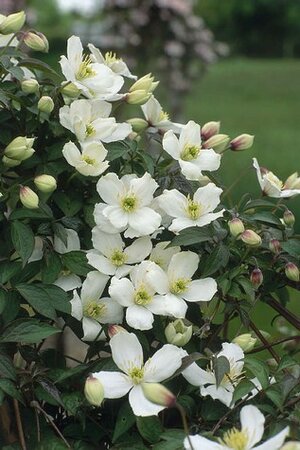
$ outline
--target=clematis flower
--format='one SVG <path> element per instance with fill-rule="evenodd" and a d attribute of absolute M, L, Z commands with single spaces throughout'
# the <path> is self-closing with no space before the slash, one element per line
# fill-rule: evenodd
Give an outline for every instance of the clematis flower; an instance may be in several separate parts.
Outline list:
<path fill-rule="evenodd" d="M 206 278 L 192 281 L 192 277 L 198 268 L 199 262 L 199 255 L 190 251 L 185 251 L 173 255 L 166 272 L 162 268 L 155 264 L 152 269 L 147 273 L 146 278 L 149 283 L 159 294 L 158 298 L 165 302 L 170 314 L 178 318 L 184 318 L 187 308 L 185 300 L 190 302 L 205 301 L 210 301 L 217 291 L 217 282 L 212 278 Z"/>
<path fill-rule="evenodd" d="M 113 72 L 124 77 L 133 79 L 137 79 L 137 77 L 131 73 L 123 59 L 117 57 L 116 53 L 112 52 L 106 52 L 104 56 L 102 55 L 101 51 L 92 44 L 88 44 L 88 47 L 91 53 L 91 57 L 94 62 L 108 66 Z"/>
<path fill-rule="evenodd" d="M 212 365 L 205 370 L 201 368 L 195 363 L 192 364 L 181 373 L 187 380 L 191 384 L 195 386 L 200 386 L 200 391 L 202 396 L 210 395 L 213 399 L 217 399 L 229 407 L 231 404 L 235 387 L 239 382 L 243 375 L 244 357 L 244 353 L 238 345 L 231 343 L 222 343 L 222 350 L 217 355 L 217 357 L 223 356 L 226 357 L 230 365 L 230 372 L 224 376 L 218 387 L 215 374 L 213 371 Z"/>
<path fill-rule="evenodd" d="M 283 430 L 260 445 L 256 446 L 263 438 L 265 418 L 258 408 L 253 405 L 245 405 L 240 412 L 240 417 L 241 429 L 233 428 L 230 429 L 223 434 L 223 437 L 218 439 L 217 443 L 201 436 L 190 436 L 184 440 L 185 450 L 249 450 L 253 449 L 258 450 L 279 450 L 283 443 L 289 432 L 289 427 L 284 428 Z M 191 448 L 190 441 L 192 445 Z"/>
<path fill-rule="evenodd" d="M 109 275 L 114 275 L 118 278 L 126 276 L 133 268 L 132 264 L 136 264 L 141 262 L 148 256 L 151 251 L 152 247 L 151 239 L 147 236 L 136 239 L 132 244 L 125 248 L 125 244 L 122 239 L 120 234 L 109 234 L 105 233 L 98 227 L 94 227 L 92 231 L 92 240 L 95 250 L 89 251 L 87 254 L 87 258 L 90 265 L 100 271 L 101 273 Z"/>
<path fill-rule="evenodd" d="M 213 212 L 220 202 L 220 197 L 222 190 L 212 183 L 210 183 L 205 186 L 198 188 L 193 197 L 193 200 L 190 196 L 186 197 L 176 189 L 168 190 L 164 190 L 163 194 L 157 198 L 158 201 L 161 208 L 165 213 L 174 218 L 171 225 L 169 226 L 169 230 L 176 233 L 188 227 L 197 226 L 201 227 L 210 223 L 216 219 L 223 216 L 224 209 L 218 212 L 214 213 Z"/>
<path fill-rule="evenodd" d="M 108 168 L 109 164 L 108 162 L 104 160 L 108 152 L 100 142 L 93 142 L 85 143 L 81 145 L 82 153 L 78 148 L 73 142 L 69 141 L 69 142 L 65 144 L 62 151 L 63 155 L 69 164 L 74 167 L 77 171 L 83 175 L 88 176 L 98 176 L 104 172 Z"/>
<path fill-rule="evenodd" d="M 61 108 L 59 113 L 61 126 L 63 126 L 75 134 L 79 142 L 101 141 L 106 143 L 125 139 L 130 134 L 132 130 L 131 126 L 127 123 L 116 123 L 116 119 L 113 117 L 109 117 L 112 107 L 108 102 L 97 100 L 88 100 L 80 99 L 72 102 L 70 106 L 65 105 Z"/>
<path fill-rule="evenodd" d="M 95 206 L 93 214 L 94 219 L 97 226 L 104 232 L 108 234 L 115 234 L 121 232 L 123 232 L 126 228 L 126 226 L 122 227 L 114 227 L 108 219 L 108 218 L 104 216 L 103 212 L 104 210 L 107 206 L 107 204 L 103 203 L 96 203 Z"/>
<path fill-rule="evenodd" d="M 126 227 L 125 237 L 130 237 L 130 238 L 143 236 L 151 234 L 158 229 L 161 222 L 161 216 L 149 206 L 153 199 L 153 195 L 158 186 L 155 180 L 151 177 L 149 173 L 145 173 L 143 177 L 139 178 L 133 175 L 125 175 L 120 180 L 115 173 L 110 173 L 100 178 L 97 184 L 97 190 L 101 198 L 107 205 L 102 212 L 112 225 L 119 231 Z"/>
<path fill-rule="evenodd" d="M 90 55 L 84 55 L 83 51 L 83 47 L 79 37 L 75 36 L 71 36 L 68 40 L 67 45 L 67 57 L 61 55 L 60 63 L 62 71 L 67 81 L 71 81 L 87 98 L 96 98 L 100 100 L 114 100 L 120 98 L 117 94 L 123 85 L 124 81 L 122 76 L 115 74 L 108 66 L 94 62 L 94 58 Z"/>
<path fill-rule="evenodd" d="M 127 308 L 126 313 L 126 320 L 129 326 L 135 329 L 144 330 L 151 329 L 154 319 L 154 314 L 159 315 L 173 315 L 174 306 L 165 298 L 155 295 L 156 289 L 147 281 L 147 274 L 154 268 L 154 263 L 148 261 L 144 261 L 133 268 L 129 275 L 130 279 L 124 278 L 119 279 L 113 276 L 109 289 L 109 293 L 112 299 Z"/>
<path fill-rule="evenodd" d="M 176 123 L 172 123 L 169 119 L 168 113 L 164 112 L 160 104 L 156 98 L 152 95 L 148 101 L 143 105 L 141 107 L 144 115 L 149 125 L 149 131 L 152 132 L 172 130 L 176 133 L 179 133 L 183 125 Z"/>
<path fill-rule="evenodd" d="M 101 382 L 104 389 L 104 398 L 114 399 L 122 397 L 129 392 L 129 402 L 135 416 L 147 416 L 156 415 L 166 407 L 150 402 L 145 396 L 141 385 L 150 385 L 153 383 L 160 383 L 173 375 L 180 366 L 184 352 L 179 348 L 170 344 L 165 345 L 144 363 L 143 360 L 143 352 L 141 344 L 133 333 L 122 332 L 116 334 L 111 338 L 110 343 L 112 353 L 112 357 L 115 363 L 122 372 L 110 371 L 102 371 L 91 374 Z"/>
<path fill-rule="evenodd" d="M 151 252 L 149 257 L 150 261 L 154 262 L 164 270 L 166 271 L 173 255 L 180 252 L 180 250 L 181 250 L 179 246 L 175 246 L 167 248 L 166 248 L 170 243 L 170 241 L 164 241 L 157 243 Z"/>
<path fill-rule="evenodd" d="M 284 183 L 275 175 L 270 171 L 264 168 L 260 167 L 256 158 L 253 158 L 253 166 L 256 170 L 258 181 L 262 190 L 264 194 L 270 197 L 279 198 L 286 198 L 294 196 L 300 194 L 300 188 L 298 188 L 300 184 L 300 180 L 297 173 L 290 176 Z"/>
<path fill-rule="evenodd" d="M 82 324 L 84 335 L 82 339 L 85 341 L 93 341 L 96 339 L 103 339 L 105 336 L 102 330 L 102 324 L 117 323 L 121 323 L 123 318 L 123 310 L 122 306 L 110 298 L 107 297 L 101 298 L 103 292 L 109 279 L 109 276 L 102 274 L 97 271 L 92 271 L 88 273 L 86 278 L 82 285 L 80 297 L 75 289 L 73 292 L 73 297 L 71 301 L 71 315 L 82 322 Z"/>
<path fill-rule="evenodd" d="M 166 132 L 163 138 L 162 144 L 165 151 L 178 161 L 183 175 L 189 180 L 200 180 L 202 176 L 202 171 L 215 171 L 220 167 L 221 155 L 216 153 L 213 149 L 201 149 L 201 141 L 200 126 L 193 121 L 189 121 L 181 130 L 179 138 L 177 138 L 172 130 Z"/>

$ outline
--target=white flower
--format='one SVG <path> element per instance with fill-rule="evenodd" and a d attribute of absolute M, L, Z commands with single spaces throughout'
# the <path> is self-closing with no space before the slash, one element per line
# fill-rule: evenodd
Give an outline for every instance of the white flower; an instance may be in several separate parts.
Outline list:
<path fill-rule="evenodd" d="M 72 102 L 70 106 L 65 105 L 61 108 L 59 113 L 60 119 L 60 124 L 75 134 L 79 142 L 101 141 L 106 143 L 125 139 L 130 134 L 132 130 L 131 126 L 126 123 L 116 123 L 116 119 L 113 117 L 109 117 L 112 107 L 109 103 L 99 100 L 88 100 L 80 99 Z"/>
<path fill-rule="evenodd" d="M 126 229 L 126 226 L 119 228 L 121 227 L 114 227 L 108 219 L 108 218 L 103 215 L 103 211 L 107 206 L 107 204 L 103 203 L 97 203 L 95 206 L 93 214 L 96 225 L 104 232 L 108 234 L 113 234 L 117 233 L 122 232 Z"/>
<path fill-rule="evenodd" d="M 153 268 L 155 264 L 149 261 L 144 261 L 139 265 L 134 267 L 129 274 L 130 280 L 127 278 L 112 278 L 111 284 L 109 288 L 109 293 L 112 298 L 122 306 L 127 307 L 126 314 L 126 320 L 129 326 L 135 329 L 144 330 L 151 329 L 154 319 L 153 314 L 162 315 L 172 315 L 172 311 L 170 311 L 170 304 L 165 298 L 155 295 L 156 290 L 147 280 L 147 275 Z"/>
<path fill-rule="evenodd" d="M 151 234 L 158 228 L 161 222 L 161 216 L 151 208 L 149 206 L 153 199 L 153 195 L 158 186 L 155 180 L 146 172 L 141 179 L 133 175 L 125 175 L 120 180 L 115 173 L 110 173 L 100 178 L 97 184 L 97 190 L 101 198 L 107 205 L 102 212 L 112 225 L 120 231 L 126 227 L 125 237 L 137 237 Z"/>
<path fill-rule="evenodd" d="M 285 184 L 272 172 L 260 167 L 256 158 L 253 158 L 253 166 L 256 170 L 258 181 L 262 190 L 264 194 L 270 197 L 279 198 L 285 198 L 294 196 L 300 194 L 300 189 L 296 189 L 295 186 L 298 186 L 298 180 L 297 173 L 292 175 L 287 179 Z"/>
<path fill-rule="evenodd" d="M 69 142 L 65 144 L 62 151 L 63 155 L 69 164 L 74 167 L 77 171 L 83 175 L 88 176 L 98 176 L 104 172 L 108 168 L 109 164 L 108 162 L 104 160 L 108 152 L 100 142 L 93 142 L 85 143 L 81 145 L 82 153 L 73 142 L 69 141 Z"/>
<path fill-rule="evenodd" d="M 186 197 L 176 189 L 169 190 L 165 190 L 161 196 L 157 197 L 160 207 L 170 216 L 174 218 L 170 227 L 169 230 L 176 233 L 187 227 L 197 226 L 201 227 L 210 223 L 216 219 L 223 216 L 224 209 L 216 213 L 211 212 L 216 208 L 220 202 L 220 197 L 222 190 L 212 183 L 210 183 L 205 186 L 198 188 L 193 197 L 194 198 Z"/>
<path fill-rule="evenodd" d="M 142 384 L 147 383 L 160 383 L 174 374 L 177 369 L 181 366 L 182 357 L 184 356 L 182 349 L 170 344 L 165 345 L 144 363 L 142 346 L 135 335 L 131 333 L 118 333 L 111 338 L 110 343 L 112 353 L 112 357 L 115 363 L 122 372 L 104 371 L 93 373 L 93 377 L 97 378 L 102 384 L 104 389 L 104 398 L 114 399 L 122 397 L 129 392 L 129 402 L 135 416 L 147 416 L 156 415 L 165 407 L 153 403 L 146 399 L 142 388 Z"/>
<path fill-rule="evenodd" d="M 94 61 L 100 64 L 103 64 L 107 66 L 115 73 L 124 77 L 133 79 L 137 79 L 137 76 L 133 75 L 129 70 L 126 64 L 122 58 L 117 58 L 116 54 L 112 52 L 106 52 L 104 56 L 102 55 L 101 51 L 92 44 L 88 44 L 88 47 L 91 52 L 91 56 Z"/>
<path fill-rule="evenodd" d="M 153 262 L 160 266 L 163 270 L 167 270 L 168 267 L 170 262 L 173 255 L 180 252 L 180 247 L 176 246 L 166 248 L 170 243 L 170 241 L 163 241 L 156 244 L 156 245 L 151 252 L 149 259 Z"/>
<path fill-rule="evenodd" d="M 189 121 L 181 130 L 179 138 L 175 136 L 174 132 L 170 130 L 165 133 L 162 143 L 164 150 L 172 156 L 179 163 L 183 175 L 189 180 L 200 180 L 202 176 L 202 171 L 215 171 L 220 167 L 221 155 L 216 153 L 213 149 L 201 149 L 201 139 L 200 126 L 193 121 Z"/>
<path fill-rule="evenodd" d="M 151 239 L 147 236 L 136 239 L 132 244 L 125 248 L 125 244 L 122 239 L 120 234 L 109 234 L 105 233 L 98 227 L 94 227 L 92 231 L 92 239 L 93 245 L 96 251 L 90 251 L 87 253 L 87 257 L 89 264 L 101 272 L 108 275 L 115 275 L 119 278 L 127 275 L 133 268 L 132 264 L 140 263 L 148 256 L 151 251 L 152 247 Z"/>
<path fill-rule="evenodd" d="M 117 323 L 121 323 L 123 318 L 123 308 L 115 301 L 107 297 L 101 298 L 103 292 L 109 278 L 109 276 L 102 274 L 97 271 L 93 271 L 88 273 L 86 278 L 82 285 L 80 297 L 75 289 L 74 291 L 71 306 L 72 308 L 71 315 L 82 322 L 82 324 L 84 335 L 82 339 L 86 341 L 92 341 L 105 338 L 101 324 Z"/>
<path fill-rule="evenodd" d="M 289 427 L 284 428 L 283 430 L 260 445 L 256 446 L 256 444 L 260 442 L 263 436 L 265 419 L 263 415 L 258 408 L 252 405 L 245 405 L 240 412 L 240 417 L 241 429 L 239 430 L 235 427 L 226 431 L 221 439 L 218 439 L 219 442 L 215 442 L 198 435 L 196 436 L 190 436 L 184 440 L 185 450 L 249 450 L 253 449 L 258 450 L 279 450 L 283 443 L 289 432 Z M 191 442 L 192 448 L 190 445 L 189 438 Z"/>
<path fill-rule="evenodd" d="M 217 291 L 217 282 L 212 278 L 206 278 L 192 281 L 192 277 L 198 268 L 199 260 L 199 255 L 190 251 L 185 251 L 173 255 L 170 262 L 166 273 L 156 264 L 149 272 L 146 277 L 151 286 L 160 294 L 159 298 L 165 302 L 170 314 L 178 318 L 184 318 L 187 309 L 187 305 L 185 301 L 195 302 L 200 301 L 210 301 Z"/>
<path fill-rule="evenodd" d="M 231 404 L 235 387 L 241 379 L 244 363 L 244 353 L 238 345 L 231 343 L 222 343 L 222 350 L 217 355 L 217 357 L 223 356 L 226 357 L 230 365 L 230 372 L 224 376 L 218 387 L 217 384 L 216 377 L 213 371 L 212 365 L 205 370 L 201 369 L 196 363 L 191 364 L 188 368 L 183 371 L 182 374 L 187 380 L 191 384 L 195 386 L 200 386 L 200 391 L 202 396 L 210 395 L 213 399 L 217 399 L 229 407 Z"/>
<path fill-rule="evenodd" d="M 182 124 L 172 123 L 169 119 L 168 113 L 164 112 L 160 104 L 154 96 L 152 95 L 148 101 L 143 105 L 141 107 L 146 120 L 148 121 L 150 127 L 149 131 L 156 132 L 159 130 L 167 131 L 168 130 L 172 130 L 176 133 L 179 133 L 182 127 Z"/>
<path fill-rule="evenodd" d="M 114 100 L 120 97 L 117 94 L 121 88 L 124 82 L 122 76 L 115 74 L 110 68 L 103 64 L 95 63 L 91 55 L 83 55 L 83 48 L 80 40 L 78 36 L 73 36 L 68 39 L 67 48 L 67 57 L 61 55 L 60 63 L 62 71 L 67 81 L 73 82 L 77 88 L 81 90 L 84 95 L 89 98 L 96 98 L 102 100 Z"/>

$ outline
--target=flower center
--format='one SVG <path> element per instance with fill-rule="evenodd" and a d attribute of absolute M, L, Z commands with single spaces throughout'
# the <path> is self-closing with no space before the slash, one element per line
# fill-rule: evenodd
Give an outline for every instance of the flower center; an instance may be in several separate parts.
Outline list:
<path fill-rule="evenodd" d="M 123 252 L 121 250 L 115 249 L 117 250 L 114 250 L 110 257 L 111 262 L 116 266 L 120 267 L 121 266 L 125 263 L 127 259 L 127 255 Z"/>
<path fill-rule="evenodd" d="M 132 380 L 134 384 L 140 384 L 142 381 L 144 377 L 144 370 L 143 368 L 133 367 L 128 372 L 128 374 Z"/>
<path fill-rule="evenodd" d="M 188 215 L 192 220 L 196 220 L 201 216 L 202 208 L 201 204 L 189 198 L 188 199 L 187 208 L 186 208 Z"/>
<path fill-rule="evenodd" d="M 90 157 L 86 155 L 82 155 L 81 159 L 89 165 L 95 165 L 96 161 L 95 159 Z"/>
<path fill-rule="evenodd" d="M 105 61 L 107 65 L 111 64 L 115 62 L 122 61 L 122 59 L 121 58 L 117 58 L 116 53 L 112 52 L 106 52 L 105 55 Z"/>
<path fill-rule="evenodd" d="M 275 175 L 274 176 L 273 172 L 268 172 L 268 173 L 264 175 L 264 178 L 268 180 L 271 183 L 281 190 L 282 190 L 283 186 L 283 182 Z"/>
<path fill-rule="evenodd" d="M 232 429 L 228 431 L 223 435 L 223 439 L 218 439 L 221 444 L 226 446 L 234 450 L 246 450 L 248 442 L 248 435 L 246 431 L 240 431 L 236 428 L 232 428 Z"/>
<path fill-rule="evenodd" d="M 94 301 L 90 301 L 89 303 L 85 305 L 84 310 L 84 316 L 89 317 L 94 319 L 98 319 L 105 313 L 106 307 L 106 306 L 102 304 L 98 304 Z"/>
<path fill-rule="evenodd" d="M 136 210 L 137 204 L 137 199 L 135 195 L 134 194 L 130 194 L 126 196 L 121 200 L 121 206 L 124 211 L 128 213 L 134 212 Z"/>
<path fill-rule="evenodd" d="M 91 66 L 92 62 L 90 56 L 86 55 L 83 59 L 76 74 L 76 79 L 79 80 L 84 80 L 84 79 L 92 77 L 96 75 L 96 73 Z"/>
<path fill-rule="evenodd" d="M 86 137 L 90 137 L 94 135 L 95 135 L 96 131 L 92 124 L 88 124 L 86 127 L 86 132 L 85 130 Z"/>
<path fill-rule="evenodd" d="M 174 281 L 173 281 L 170 287 L 170 292 L 176 295 L 176 294 L 180 294 L 186 291 L 191 280 L 186 278 L 180 278 Z"/>
<path fill-rule="evenodd" d="M 162 110 L 160 113 L 159 117 L 159 121 L 169 120 L 169 114 L 166 112 Z"/>
<path fill-rule="evenodd" d="M 135 291 L 134 296 L 134 304 L 144 306 L 150 303 L 152 299 L 152 297 L 147 291 L 143 285 L 142 285 Z"/>
<path fill-rule="evenodd" d="M 200 145 L 186 144 L 183 149 L 180 155 L 181 159 L 185 161 L 189 161 L 193 160 L 197 158 L 199 154 L 201 149 Z"/>
<path fill-rule="evenodd" d="M 62 271 L 61 269 L 60 275 L 63 276 L 67 276 L 71 275 L 72 272 L 68 269 L 63 269 Z"/>

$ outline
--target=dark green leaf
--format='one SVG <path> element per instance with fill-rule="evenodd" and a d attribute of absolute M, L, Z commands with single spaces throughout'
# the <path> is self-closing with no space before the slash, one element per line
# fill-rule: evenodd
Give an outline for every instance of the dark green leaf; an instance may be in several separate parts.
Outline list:
<path fill-rule="evenodd" d="M 43 305 L 47 304 L 50 308 L 49 307 L 49 311 L 55 309 L 67 313 L 71 313 L 71 307 L 68 295 L 66 292 L 57 286 L 49 284 L 20 284 L 15 287 L 25 299 L 36 309 L 31 302 L 34 297 L 33 303 L 34 302 L 40 307 L 43 312 Z M 45 313 L 38 311 L 42 314 L 45 315 Z"/>
<path fill-rule="evenodd" d="M 31 284 L 17 284 L 16 288 L 23 298 L 27 300 L 27 301 L 36 311 L 42 315 L 51 319 L 56 319 L 56 314 L 55 310 L 50 301 L 49 297 L 39 286 Z"/>
<path fill-rule="evenodd" d="M 135 417 L 129 404 L 128 401 L 125 401 L 120 408 L 116 419 L 116 422 L 113 434 L 112 442 L 115 443 L 119 438 L 121 436 L 133 426 L 135 422 Z"/>
<path fill-rule="evenodd" d="M 147 442 L 154 443 L 158 442 L 159 439 L 163 431 L 163 428 L 158 416 L 153 416 L 145 417 L 137 416 L 136 418 L 136 422 L 138 430 L 141 435 Z"/>
<path fill-rule="evenodd" d="M 255 386 L 251 381 L 247 380 L 242 380 L 235 388 L 232 400 L 232 404 L 236 403 L 237 401 L 246 396 L 254 389 L 255 389 Z"/>
<path fill-rule="evenodd" d="M 15 276 L 18 272 L 20 272 L 22 268 L 22 264 L 19 262 L 1 262 L 0 265 L 0 284 L 4 284 L 11 280 L 11 278 Z"/>
<path fill-rule="evenodd" d="M 266 363 L 258 359 L 253 357 L 247 356 L 245 359 L 245 368 L 247 368 L 258 380 L 261 384 L 262 388 L 265 389 L 269 386 L 269 371 L 268 367 Z"/>
<path fill-rule="evenodd" d="M 57 82 L 61 80 L 61 76 L 56 73 L 49 65 L 39 60 L 32 58 L 24 58 L 20 61 L 19 62 L 19 66 L 23 67 L 27 67 L 29 69 L 38 70 L 46 74 L 53 79 L 57 81 Z"/>
<path fill-rule="evenodd" d="M 112 161 L 116 159 L 124 156 L 130 151 L 131 147 L 126 142 L 122 141 L 116 141 L 118 142 L 113 142 L 105 145 L 106 149 L 108 150 L 108 154 L 107 157 L 108 161 Z"/>
<path fill-rule="evenodd" d="M 13 342 L 34 343 L 38 342 L 47 337 L 62 331 L 60 330 L 40 321 L 36 319 L 18 319 L 10 324 L 7 328 L 5 328 L 0 337 L 0 342 Z"/>
<path fill-rule="evenodd" d="M 11 236 L 13 244 L 16 250 L 20 256 L 24 264 L 27 262 L 32 253 L 34 249 L 35 242 L 33 233 L 30 227 L 21 222 L 14 220 L 11 225 Z"/>
<path fill-rule="evenodd" d="M 41 273 L 42 281 L 45 283 L 53 283 L 57 279 L 60 272 L 62 268 L 62 264 L 60 258 L 60 257 L 56 252 L 52 251 L 45 253 L 44 256 L 42 264 Z"/>
<path fill-rule="evenodd" d="M 0 316 L 4 310 L 6 306 L 7 298 L 7 291 L 4 291 L 6 290 L 0 288 Z"/>
<path fill-rule="evenodd" d="M 16 372 L 12 361 L 11 358 L 4 354 L 0 353 L 0 377 L 7 378 L 15 381 L 16 379 Z"/>
<path fill-rule="evenodd" d="M 272 212 L 262 211 L 249 216 L 249 218 L 247 215 L 248 220 L 261 222 L 263 223 L 275 225 L 280 227 L 281 229 L 283 226 L 283 225 L 278 217 L 271 213 Z"/>
<path fill-rule="evenodd" d="M 215 375 L 216 381 L 216 386 L 218 387 L 221 383 L 225 375 L 230 373 L 230 363 L 228 359 L 224 356 L 222 355 L 213 359 L 213 367 Z"/>
<path fill-rule="evenodd" d="M 292 367 L 299 364 L 298 363 L 298 362 L 290 356 L 289 355 L 285 355 L 281 358 L 280 362 L 277 367 L 276 371 L 278 372 L 283 370 L 284 369 Z"/>
<path fill-rule="evenodd" d="M 68 238 L 67 232 L 65 228 L 62 224 L 58 223 L 54 223 L 52 226 L 54 233 L 63 243 L 67 248 L 67 236 Z"/>
<path fill-rule="evenodd" d="M 210 228 L 206 227 L 201 228 L 197 227 L 190 227 L 181 231 L 178 236 L 177 236 L 173 239 L 169 245 L 169 247 L 174 246 L 188 245 L 192 245 L 207 241 L 208 241 L 213 238 L 212 237 L 212 232 Z"/>
<path fill-rule="evenodd" d="M 204 265 L 202 274 L 203 278 L 213 274 L 219 270 L 220 268 L 225 267 L 228 263 L 230 255 L 230 253 L 227 247 L 222 244 L 218 245 L 213 251 L 207 258 Z"/>
<path fill-rule="evenodd" d="M 72 194 L 69 193 L 68 195 L 62 192 L 56 192 L 53 196 L 54 201 L 63 212 L 66 216 L 70 216 L 71 217 L 78 213 L 82 207 L 83 203 L 80 197 L 80 193 L 79 192 L 75 192 Z"/>
<path fill-rule="evenodd" d="M 300 240 L 295 239 L 291 239 L 286 242 L 282 242 L 282 246 L 283 250 L 292 256 L 298 258 L 300 257 Z"/>
<path fill-rule="evenodd" d="M 85 276 L 91 271 L 91 267 L 88 264 L 85 252 L 81 251 L 77 250 L 79 251 L 73 251 L 66 253 L 62 255 L 62 259 L 63 265 L 73 273 L 77 275 Z"/>
<path fill-rule="evenodd" d="M 270 386 L 265 392 L 266 396 L 279 408 L 280 408 L 283 406 L 284 398 L 282 394 L 281 387 L 277 385 L 275 386 Z"/>
<path fill-rule="evenodd" d="M 20 393 L 20 392 L 15 385 L 10 379 L 0 378 L 0 389 L 2 390 L 8 395 L 20 401 L 21 402 L 23 402 L 22 396 Z"/>
<path fill-rule="evenodd" d="M 247 203 L 244 208 L 245 211 L 250 209 L 257 208 L 274 208 L 275 204 L 271 202 L 266 200 L 260 199 L 256 200 L 254 200 Z"/>
<path fill-rule="evenodd" d="M 11 220 L 24 219 L 28 218 L 35 219 L 51 219 L 53 216 L 50 208 L 40 209 L 33 209 L 33 210 L 25 208 L 19 208 L 21 209 L 17 209 L 12 212 L 9 218 Z"/>

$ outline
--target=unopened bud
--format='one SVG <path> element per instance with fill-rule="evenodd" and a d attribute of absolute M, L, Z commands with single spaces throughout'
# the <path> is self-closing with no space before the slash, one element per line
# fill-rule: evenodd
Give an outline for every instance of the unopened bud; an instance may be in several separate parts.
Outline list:
<path fill-rule="evenodd" d="M 9 158 L 4 155 L 2 158 L 2 160 L 3 164 L 7 167 L 15 167 L 21 164 L 22 161 Z"/>
<path fill-rule="evenodd" d="M 23 40 L 28 47 L 35 51 L 38 51 L 47 53 L 49 49 L 49 44 L 47 39 L 44 34 L 43 34 L 39 32 L 26 32 L 24 36 Z"/>
<path fill-rule="evenodd" d="M 21 82 L 21 88 L 24 93 L 28 94 L 37 93 L 39 90 L 39 84 L 37 80 L 33 78 L 29 79 L 28 79 Z"/>
<path fill-rule="evenodd" d="M 298 441 L 289 441 L 282 446 L 280 450 L 300 450 L 300 442 Z"/>
<path fill-rule="evenodd" d="M 253 349 L 257 341 L 257 339 L 252 337 L 253 336 L 249 333 L 245 333 L 245 334 L 240 335 L 233 339 L 232 342 L 240 346 L 244 352 L 245 352 L 249 351 Z"/>
<path fill-rule="evenodd" d="M 153 92 L 159 83 L 158 81 L 154 83 L 154 78 L 151 73 L 150 73 L 138 79 L 130 88 L 128 92 L 132 92 L 136 91 L 141 90 L 148 92 Z"/>
<path fill-rule="evenodd" d="M 269 243 L 269 248 L 271 252 L 275 254 L 279 254 L 281 250 L 281 246 L 280 242 L 276 239 L 271 239 Z"/>
<path fill-rule="evenodd" d="M 238 218 L 237 217 L 232 219 L 228 222 L 228 224 L 230 232 L 233 237 L 236 237 L 245 231 L 244 225 L 242 221 Z"/>
<path fill-rule="evenodd" d="M 141 118 L 133 118 L 126 121 L 132 126 L 132 130 L 137 133 L 138 133 L 148 128 L 148 122 L 145 120 Z"/>
<path fill-rule="evenodd" d="M 299 282 L 300 277 L 299 274 L 299 270 L 297 266 L 293 263 L 292 262 L 288 262 L 285 266 L 285 273 L 287 278 L 292 281 Z"/>
<path fill-rule="evenodd" d="M 27 148 L 24 153 L 22 159 L 22 161 L 24 161 L 32 156 L 35 152 L 36 151 L 32 148 Z"/>
<path fill-rule="evenodd" d="M 299 178 L 298 172 L 296 172 L 294 173 L 288 177 L 284 184 L 284 189 L 300 189 L 300 176 Z"/>
<path fill-rule="evenodd" d="M 252 246 L 260 246 L 262 241 L 261 238 L 257 233 L 252 230 L 246 229 L 240 236 L 241 240 L 247 245 Z"/>
<path fill-rule="evenodd" d="M 22 186 L 21 188 L 20 186 L 20 200 L 24 207 L 28 208 L 29 209 L 34 209 L 38 208 L 39 203 L 39 199 L 37 195 L 33 190 L 26 186 Z"/>
<path fill-rule="evenodd" d="M 212 148 L 217 151 L 221 151 L 225 150 L 228 146 L 229 142 L 230 139 L 228 135 L 222 134 L 217 134 L 211 137 L 202 144 L 203 148 Z"/>
<path fill-rule="evenodd" d="M 201 129 L 201 135 L 202 139 L 206 141 L 207 140 L 213 136 L 219 133 L 220 127 L 220 122 L 212 121 L 211 121 L 204 124 Z"/>
<path fill-rule="evenodd" d="M 258 289 L 261 285 L 263 282 L 263 275 L 260 269 L 259 268 L 255 268 L 251 273 L 250 278 L 250 280 L 254 288 L 254 289 Z"/>
<path fill-rule="evenodd" d="M 109 325 L 108 328 L 108 334 L 110 338 L 111 338 L 117 334 L 121 332 L 123 332 L 127 333 L 127 330 L 123 327 L 121 325 L 117 325 L 116 324 L 112 325 Z"/>
<path fill-rule="evenodd" d="M 252 147 L 254 139 L 254 136 L 247 134 L 242 134 L 231 140 L 230 145 L 231 150 L 235 151 L 239 151 L 248 149 L 248 148 Z"/>
<path fill-rule="evenodd" d="M 54 107 L 54 103 L 51 97 L 47 96 L 42 96 L 38 102 L 38 109 L 42 112 L 49 114 L 53 111 Z"/>
<path fill-rule="evenodd" d="M 34 142 L 34 138 L 29 138 L 20 136 L 15 138 L 14 138 L 5 149 L 4 151 L 4 155 L 9 158 L 14 159 L 21 161 L 24 160 L 24 156 L 26 152 L 28 149 L 32 149 L 32 146 Z"/>
<path fill-rule="evenodd" d="M 192 325 L 188 326 L 185 325 L 183 320 L 182 319 L 178 319 L 174 321 L 169 323 L 165 329 L 165 335 L 168 342 L 168 343 L 181 347 L 187 344 L 190 340 L 192 336 L 193 330 Z"/>
<path fill-rule="evenodd" d="M 66 82 L 62 85 L 61 92 L 62 94 L 71 98 L 76 98 L 80 95 L 80 91 L 74 83 Z"/>
<path fill-rule="evenodd" d="M 16 13 L 8 15 L 9 16 L 2 18 L 4 19 L 0 19 L 0 33 L 5 35 L 18 32 L 23 26 L 25 22 L 26 18 L 25 11 L 21 11 Z"/>
<path fill-rule="evenodd" d="M 84 392 L 86 398 L 89 403 L 94 406 L 100 406 L 104 399 L 104 388 L 100 380 L 96 379 L 98 378 L 92 374 L 87 379 L 85 383 Z"/>
<path fill-rule="evenodd" d="M 176 396 L 170 391 L 161 384 L 159 383 L 142 383 L 141 386 L 146 399 L 155 404 L 160 405 L 166 407 L 171 407 L 175 405 L 176 401 Z"/>
<path fill-rule="evenodd" d="M 145 90 L 137 90 L 127 94 L 125 98 L 127 103 L 135 105 L 142 105 L 146 103 L 150 98 L 152 95 L 152 94 Z"/>
<path fill-rule="evenodd" d="M 292 228 L 295 222 L 295 217 L 293 213 L 290 210 L 286 209 L 283 215 L 283 220 L 285 225 L 288 227 Z"/>
<path fill-rule="evenodd" d="M 34 178 L 34 182 L 36 186 L 41 192 L 48 193 L 52 192 L 57 188 L 57 184 L 55 178 L 50 175 L 44 174 L 38 176 Z"/>

